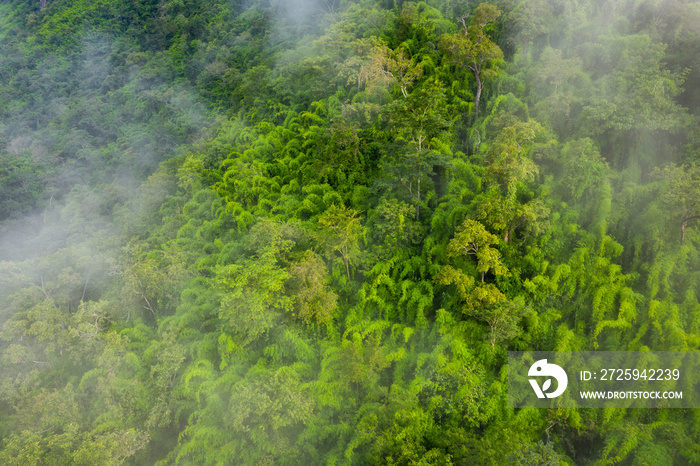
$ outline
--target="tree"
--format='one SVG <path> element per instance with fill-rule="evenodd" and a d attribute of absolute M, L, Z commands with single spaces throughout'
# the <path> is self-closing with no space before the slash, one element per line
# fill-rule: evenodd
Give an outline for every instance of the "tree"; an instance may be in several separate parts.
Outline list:
<path fill-rule="evenodd" d="M 292 225 L 263 219 L 252 229 L 249 239 L 249 247 L 256 249 L 252 257 L 241 260 L 236 263 L 217 267 L 217 282 L 225 293 L 219 309 L 219 318 L 224 328 L 233 338 L 233 342 L 240 347 L 244 347 L 263 338 L 272 329 L 278 327 L 283 314 L 293 309 L 293 300 L 285 294 L 285 285 L 291 274 L 279 264 L 286 256 L 294 245 L 294 240 L 289 238 L 297 232 Z"/>
<path fill-rule="evenodd" d="M 298 318 L 309 324 L 314 319 L 319 323 L 329 323 L 333 318 L 333 312 L 337 307 L 337 294 L 328 288 L 328 274 L 321 258 L 312 251 L 306 251 L 303 257 L 298 261 L 292 264 L 290 268 L 290 290 L 295 296 L 295 308 Z"/>
<path fill-rule="evenodd" d="M 421 65 L 408 58 L 405 51 L 392 51 L 382 41 L 373 49 L 371 61 L 361 68 L 359 76 L 360 85 L 367 83 L 368 90 L 380 84 L 384 86 L 393 84 L 399 87 L 403 99 L 398 99 L 388 106 L 388 114 L 399 143 L 407 145 L 408 150 L 393 157 L 385 167 L 389 174 L 390 181 L 399 180 L 408 191 L 416 209 L 416 220 L 420 219 L 420 203 L 422 198 L 421 185 L 429 175 L 433 174 L 433 167 L 440 162 L 440 157 L 430 148 L 433 140 L 441 135 L 449 127 L 445 109 L 446 105 L 445 92 L 441 83 L 434 79 L 425 81 L 409 92 L 409 88 L 423 73 Z"/>
<path fill-rule="evenodd" d="M 389 258 L 400 251 L 404 251 L 416 245 L 421 235 L 420 225 L 415 218 L 415 212 L 409 204 L 393 199 L 382 199 L 374 210 L 370 229 L 376 248 L 378 256 L 385 258 Z"/>
<path fill-rule="evenodd" d="M 372 50 L 369 61 L 361 67 L 358 78 L 358 85 L 362 86 L 366 83 L 369 90 L 374 89 L 377 85 L 386 86 L 392 84 L 398 86 L 404 98 L 408 98 L 408 88 L 423 74 L 421 66 L 414 63 L 412 59 L 408 57 L 404 50 L 396 51 L 391 50 L 385 42 L 378 40 Z"/>
<path fill-rule="evenodd" d="M 478 195 L 472 203 L 476 211 L 476 217 L 493 231 L 502 235 L 505 242 L 509 242 L 514 236 L 516 229 L 522 229 L 536 234 L 545 230 L 547 224 L 545 220 L 549 211 L 542 199 L 534 198 L 533 184 L 539 171 L 537 164 L 529 157 L 535 145 L 535 140 L 543 128 L 534 120 L 520 121 L 511 112 L 501 111 L 487 117 L 485 121 L 487 132 L 496 132 L 495 136 L 488 144 L 484 152 L 478 144 L 477 149 L 487 166 L 485 179 L 490 183 L 482 194 Z"/>
<path fill-rule="evenodd" d="M 477 285 L 474 277 L 457 268 L 450 265 L 445 265 L 435 278 L 436 282 L 445 285 L 456 285 L 458 294 L 462 303 L 462 311 L 469 314 L 478 309 L 483 309 L 507 300 L 505 296 L 493 283 L 485 283 L 485 274 L 490 271 L 497 276 L 505 276 L 509 274 L 508 270 L 501 262 L 500 251 L 490 246 L 499 241 L 496 236 L 488 232 L 482 224 L 469 218 L 458 229 L 453 239 L 449 242 L 447 250 L 449 258 L 459 260 L 471 256 L 476 256 L 476 272 L 480 274 L 481 281 Z"/>
<path fill-rule="evenodd" d="M 498 341 L 508 340 L 518 335 L 521 331 L 518 325 L 519 322 L 528 309 L 522 297 L 518 298 L 493 305 L 484 309 L 475 316 L 486 322 L 490 329 L 490 343 L 493 350 Z"/>
<path fill-rule="evenodd" d="M 483 158 L 488 165 L 489 176 L 500 186 L 504 196 L 510 197 L 514 195 L 519 183 L 532 182 L 539 171 L 538 167 L 528 156 L 537 133 L 541 130 L 541 126 L 535 121 L 517 122 L 501 129 L 487 148 Z"/>
<path fill-rule="evenodd" d="M 496 188 L 492 188 L 486 193 L 475 198 L 477 217 L 495 231 L 503 235 L 503 241 L 507 243 L 513 239 L 518 228 L 524 230 L 524 237 L 528 234 L 539 234 L 546 230 L 547 224 L 546 218 L 549 214 L 550 210 L 541 199 L 537 198 L 521 203 L 516 196 L 504 197 Z"/>
<path fill-rule="evenodd" d="M 485 30 L 486 26 L 495 22 L 502 12 L 496 7 L 488 3 L 479 3 L 468 25 L 466 21 L 466 15 L 460 18 L 462 29 L 459 33 L 442 35 L 439 42 L 442 48 L 450 52 L 456 64 L 471 70 L 475 78 L 477 87 L 474 103 L 474 121 L 478 120 L 479 106 L 485 80 L 496 76 L 496 69 L 494 64 L 503 59 L 503 53 L 499 46 L 488 37 Z"/>
<path fill-rule="evenodd" d="M 673 220 L 680 229 L 681 233 L 680 244 L 685 244 L 686 229 L 700 218 L 700 166 L 694 163 L 686 166 L 678 166 L 671 164 L 663 169 L 655 171 L 665 182 L 660 199 L 663 205 L 667 208 L 667 212 L 671 213 Z"/>
<path fill-rule="evenodd" d="M 497 276 L 507 276 L 511 273 L 501 262 L 500 252 L 491 245 L 498 243 L 498 238 L 487 231 L 482 224 L 469 218 L 460 226 L 448 245 L 447 251 L 450 258 L 457 259 L 475 255 L 477 262 L 477 270 L 481 275 L 481 283 L 476 284 L 474 278 L 461 270 L 447 264 L 435 278 L 436 282 L 445 285 L 456 285 L 463 312 L 487 323 L 490 330 L 489 342 L 494 350 L 498 341 L 509 339 L 517 335 L 520 331 L 517 325 L 527 309 L 524 299 L 520 297 L 509 301 L 503 292 L 492 283 L 485 283 L 485 273 L 490 272 Z"/>
<path fill-rule="evenodd" d="M 399 180 L 408 191 L 416 209 L 416 220 L 420 220 L 420 205 L 422 198 L 422 185 L 432 173 L 435 166 L 445 163 L 445 156 L 432 149 L 434 140 L 444 133 L 448 126 L 448 122 L 445 110 L 445 95 L 441 84 L 436 80 L 429 80 L 413 91 L 404 99 L 395 101 L 390 107 L 389 114 L 397 136 L 395 140 L 407 145 L 407 150 L 398 154 L 386 168 L 389 172 L 392 180 Z"/>
<path fill-rule="evenodd" d="M 507 268 L 501 263 L 500 251 L 490 246 L 498 242 L 498 238 L 487 231 L 482 224 L 474 220 L 468 219 L 459 227 L 455 235 L 448 245 L 448 257 L 454 258 L 472 255 L 476 257 L 477 261 L 477 270 L 481 275 L 481 281 L 483 284 L 485 274 L 490 271 L 497 275 L 506 275 L 508 272 Z"/>
<path fill-rule="evenodd" d="M 359 211 L 341 206 L 333 205 L 319 217 L 318 224 L 320 228 L 319 237 L 321 243 L 329 254 L 337 252 L 341 255 L 345 265 L 348 281 L 351 281 L 350 272 L 350 262 L 352 258 L 357 256 L 360 253 L 359 244 L 360 239 L 364 233 L 364 229 L 361 224 L 358 216 L 360 212 Z"/>

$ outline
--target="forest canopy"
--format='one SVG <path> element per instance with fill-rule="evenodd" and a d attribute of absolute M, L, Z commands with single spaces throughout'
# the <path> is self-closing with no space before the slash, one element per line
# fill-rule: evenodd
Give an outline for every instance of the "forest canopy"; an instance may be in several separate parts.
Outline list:
<path fill-rule="evenodd" d="M 700 464 L 699 412 L 691 409 L 517 409 L 507 407 L 507 351 L 687 351 L 700 349 L 700 83 L 700 3 L 695 0 L 232 0 L 129 0 L 5 0 L 0 3 L 0 459 L 1 465 L 224 464 L 445 465 L 456 464 Z"/>

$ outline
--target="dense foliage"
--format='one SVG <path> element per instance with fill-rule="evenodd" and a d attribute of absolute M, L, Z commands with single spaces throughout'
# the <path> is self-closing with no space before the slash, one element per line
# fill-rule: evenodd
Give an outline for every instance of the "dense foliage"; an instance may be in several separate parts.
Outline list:
<path fill-rule="evenodd" d="M 700 350 L 700 131 L 700 3 L 693 0 L 492 0 L 491 4 L 467 0 L 267 0 L 220 2 L 215 0 L 43 1 L 5 0 L 0 5 L 0 461 L 5 465 L 179 464 L 693 464 L 700 463 L 700 414 L 695 410 L 515 410 L 507 407 L 507 350 Z"/>

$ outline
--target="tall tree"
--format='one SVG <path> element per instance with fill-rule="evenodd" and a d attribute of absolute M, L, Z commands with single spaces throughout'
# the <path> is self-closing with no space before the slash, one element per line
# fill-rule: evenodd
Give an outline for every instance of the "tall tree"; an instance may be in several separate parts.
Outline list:
<path fill-rule="evenodd" d="M 397 135 L 397 141 L 406 145 L 405 153 L 403 149 L 388 168 L 393 178 L 400 180 L 409 192 L 416 209 L 416 219 L 420 221 L 420 204 L 424 193 L 421 186 L 433 172 L 435 166 L 444 163 L 444 156 L 433 149 L 434 140 L 440 136 L 448 128 L 448 122 L 445 110 L 445 98 L 444 91 L 439 82 L 430 80 L 424 83 L 412 91 L 405 99 L 395 101 L 390 110 L 390 117 Z"/>
<path fill-rule="evenodd" d="M 495 76 L 497 69 L 494 65 L 503 58 L 503 53 L 499 46 L 486 35 L 486 27 L 496 21 L 501 14 L 500 10 L 495 6 L 488 3 L 481 3 L 477 7 L 468 25 L 466 15 L 459 19 L 463 30 L 454 34 L 446 34 L 441 37 L 439 42 L 441 47 L 450 52 L 456 64 L 471 70 L 475 78 L 477 87 L 474 99 L 474 122 L 479 118 L 479 105 L 485 80 Z"/>
<path fill-rule="evenodd" d="M 360 69 L 358 77 L 358 83 L 361 87 L 366 84 L 368 89 L 371 89 L 378 85 L 383 86 L 387 86 L 393 84 L 399 88 L 404 98 L 408 98 L 409 88 L 423 73 L 421 66 L 413 61 L 404 50 L 395 51 L 389 48 L 387 44 L 380 40 L 378 40 L 372 50 L 369 60 Z"/>
<path fill-rule="evenodd" d="M 319 235 L 319 239 L 329 255 L 338 252 L 342 258 L 345 266 L 348 281 L 350 281 L 350 263 L 351 259 L 359 254 L 359 241 L 364 233 L 364 229 L 360 222 L 359 211 L 341 206 L 332 205 L 318 220 L 320 230 Z"/>

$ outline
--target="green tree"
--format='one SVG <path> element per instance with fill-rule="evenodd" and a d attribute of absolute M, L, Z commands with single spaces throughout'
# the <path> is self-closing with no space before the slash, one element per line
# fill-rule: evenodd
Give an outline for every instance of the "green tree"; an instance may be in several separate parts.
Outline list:
<path fill-rule="evenodd" d="M 535 137 L 542 127 L 536 122 L 530 121 L 528 122 L 517 122 L 501 129 L 488 146 L 484 154 L 484 160 L 488 166 L 487 170 L 489 175 L 501 189 L 505 197 L 513 197 L 519 184 L 534 181 L 539 169 L 529 156 Z"/>
<path fill-rule="evenodd" d="M 329 324 L 333 318 L 333 314 L 337 307 L 338 295 L 328 287 L 328 275 L 326 266 L 318 255 L 309 250 L 305 252 L 300 260 L 291 264 L 290 269 L 289 291 L 293 294 L 295 301 L 295 311 L 298 318 L 308 324 L 314 320 L 321 324 Z"/>
<path fill-rule="evenodd" d="M 330 255 L 337 252 L 341 257 L 345 266 L 348 281 L 351 281 L 350 270 L 350 263 L 352 259 L 358 257 L 360 250 L 360 240 L 364 234 L 364 229 L 360 222 L 359 211 L 342 206 L 333 205 L 318 218 L 319 232 L 319 240 L 326 253 Z"/>
<path fill-rule="evenodd" d="M 454 236 L 448 244 L 448 257 L 453 258 L 459 258 L 471 255 L 475 256 L 477 263 L 476 270 L 481 274 L 481 282 L 484 282 L 485 274 L 490 271 L 496 275 L 507 275 L 509 270 L 502 264 L 500 252 L 491 245 L 498 243 L 498 238 L 494 235 L 488 232 L 482 224 L 474 220 L 468 219 L 458 228 Z"/>
<path fill-rule="evenodd" d="M 435 277 L 437 283 L 445 285 L 455 284 L 462 305 L 462 312 L 469 313 L 480 307 L 486 307 L 504 301 L 506 296 L 491 283 L 485 283 L 485 273 L 491 270 L 497 275 L 505 275 L 509 272 L 501 263 L 499 251 L 490 245 L 499 241 L 496 236 L 486 231 L 482 224 L 473 220 L 468 220 L 460 227 L 448 246 L 448 256 L 458 260 L 472 255 L 476 257 L 476 271 L 471 263 L 467 265 L 481 276 L 481 282 L 477 284 L 473 276 L 450 265 L 445 265 Z"/>
<path fill-rule="evenodd" d="M 358 86 L 367 85 L 369 91 L 378 86 L 386 87 L 393 84 L 399 88 L 403 97 L 407 98 L 409 93 L 409 89 L 412 85 L 423 73 L 421 66 L 413 61 L 404 50 L 394 51 L 389 48 L 387 44 L 380 40 L 375 43 L 369 59 L 360 69 L 358 77 Z"/>
<path fill-rule="evenodd" d="M 421 232 L 420 224 L 416 221 L 415 212 L 407 203 L 392 199 L 382 199 L 374 210 L 369 229 L 372 234 L 373 243 L 377 246 L 377 255 L 383 258 L 388 258 L 417 244 L 420 238 Z"/>
<path fill-rule="evenodd" d="M 512 339 L 523 331 L 517 326 L 522 318 L 529 310 L 524 301 L 523 296 L 518 298 L 495 304 L 484 309 L 476 314 L 477 318 L 486 322 L 490 330 L 490 343 L 494 352 L 496 343 L 502 341 Z"/>
<path fill-rule="evenodd" d="M 420 220 L 420 206 L 426 190 L 422 186 L 429 181 L 436 165 L 446 165 L 446 156 L 433 149 L 433 145 L 439 145 L 439 138 L 449 126 L 445 109 L 445 95 L 441 84 L 437 81 L 430 80 L 423 83 L 405 98 L 396 100 L 389 108 L 390 120 L 396 133 L 396 140 L 407 147 L 391 158 L 385 169 L 389 174 L 390 182 L 399 181 L 408 192 L 415 206 L 416 220 Z"/>
<path fill-rule="evenodd" d="M 501 14 L 500 10 L 495 6 L 488 3 L 480 3 L 475 10 L 468 24 L 465 15 L 459 19 L 463 30 L 457 33 L 440 36 L 440 45 L 442 49 L 449 51 L 456 64 L 468 69 L 473 73 L 477 87 L 474 99 L 474 121 L 477 121 L 479 114 L 479 106 L 485 81 L 496 76 L 498 62 L 503 59 L 503 53 L 499 46 L 488 37 L 486 27 L 496 21 Z"/>
<path fill-rule="evenodd" d="M 695 163 L 685 166 L 669 165 L 656 172 L 665 182 L 660 198 L 661 202 L 671 216 L 672 221 L 680 228 L 680 244 L 684 245 L 686 237 L 686 229 L 693 224 L 695 220 L 700 219 L 700 167 Z"/>

